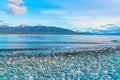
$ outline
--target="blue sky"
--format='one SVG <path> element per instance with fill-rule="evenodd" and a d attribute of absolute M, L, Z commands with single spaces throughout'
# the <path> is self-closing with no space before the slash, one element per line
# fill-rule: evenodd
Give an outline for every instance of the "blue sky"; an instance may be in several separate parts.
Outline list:
<path fill-rule="evenodd" d="M 0 20 L 4 20 L 0 24 L 8 24 L 16 26 L 17 25 L 23 24 L 36 25 L 40 25 L 55 26 L 69 29 L 73 30 L 86 31 L 92 31 L 93 29 L 106 30 L 111 28 L 109 27 L 116 27 L 114 25 L 117 25 L 117 28 L 120 24 L 120 15 L 119 17 L 120 11 L 120 0 L 0 0 Z M 113 25 L 109 26 L 104 26 L 109 24 L 113 24 Z"/>

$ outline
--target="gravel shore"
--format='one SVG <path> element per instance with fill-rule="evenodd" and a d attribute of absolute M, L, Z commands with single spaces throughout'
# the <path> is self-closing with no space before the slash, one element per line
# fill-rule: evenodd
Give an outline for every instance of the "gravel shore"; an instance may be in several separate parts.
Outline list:
<path fill-rule="evenodd" d="M 109 47 L 111 48 L 105 48 L 97 50 L 86 51 L 84 50 L 80 52 L 71 52 L 65 53 L 47 54 L 35 54 L 31 55 L 21 54 L 12 55 L 4 56 L 1 55 L 0 58 L 0 80 L 120 80 L 120 47 L 113 47 L 115 48 Z"/>

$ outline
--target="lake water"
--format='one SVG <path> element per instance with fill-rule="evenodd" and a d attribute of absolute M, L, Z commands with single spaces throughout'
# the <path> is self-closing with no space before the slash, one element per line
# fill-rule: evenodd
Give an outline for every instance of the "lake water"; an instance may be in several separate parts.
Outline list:
<path fill-rule="evenodd" d="M 68 50 L 88 49 L 100 47 L 109 46 L 119 45 L 120 43 L 115 42 L 111 42 L 112 40 L 116 40 L 120 41 L 120 36 L 110 36 L 106 35 L 108 36 L 102 35 L 56 35 L 40 34 L 1 34 L 0 37 L 0 49 L 5 49 L 22 48 L 49 48 L 47 49 L 51 51 L 53 50 L 57 51 L 58 50 L 66 50 L 70 51 Z"/>

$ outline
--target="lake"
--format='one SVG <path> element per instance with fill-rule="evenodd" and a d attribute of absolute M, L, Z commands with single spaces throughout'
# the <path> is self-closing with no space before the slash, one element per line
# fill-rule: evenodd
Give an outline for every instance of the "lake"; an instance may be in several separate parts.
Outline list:
<path fill-rule="evenodd" d="M 62 51 L 62 50 L 66 51 L 66 50 L 68 51 L 73 50 L 71 51 L 75 50 L 86 49 L 90 49 L 102 47 L 109 46 L 119 45 L 120 44 L 116 42 L 112 42 L 112 40 L 116 40 L 120 41 L 120 36 L 116 36 L 100 35 L 57 35 L 41 34 L 1 34 L 0 37 L 0 49 L 10 49 L 17 48 L 15 49 L 24 48 L 39 48 L 43 49 L 47 48 L 51 53 L 51 51 L 53 52 L 59 50 L 57 51 Z"/>

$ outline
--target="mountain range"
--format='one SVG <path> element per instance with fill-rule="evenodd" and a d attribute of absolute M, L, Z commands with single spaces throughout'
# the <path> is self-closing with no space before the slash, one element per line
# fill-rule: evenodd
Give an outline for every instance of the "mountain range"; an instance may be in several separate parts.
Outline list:
<path fill-rule="evenodd" d="M 119 27 L 115 28 L 110 28 L 107 30 L 97 30 L 97 29 L 90 32 L 89 31 L 83 32 L 77 31 L 73 31 L 71 30 L 58 27 L 50 26 L 46 26 L 40 25 L 36 26 L 32 26 L 24 24 L 18 26 L 16 27 L 12 27 L 4 25 L 6 26 L 0 26 L 0 34 L 74 34 L 89 35 L 120 35 L 120 28 Z"/>
<path fill-rule="evenodd" d="M 21 34 L 30 34 L 28 33 L 33 34 L 77 34 L 77 32 L 70 30 L 58 27 L 48 26 L 31 26 L 25 25 L 21 25 L 17 27 L 3 26 L 0 27 L 0 33 L 3 34 L 18 34 L 16 33 Z"/>

